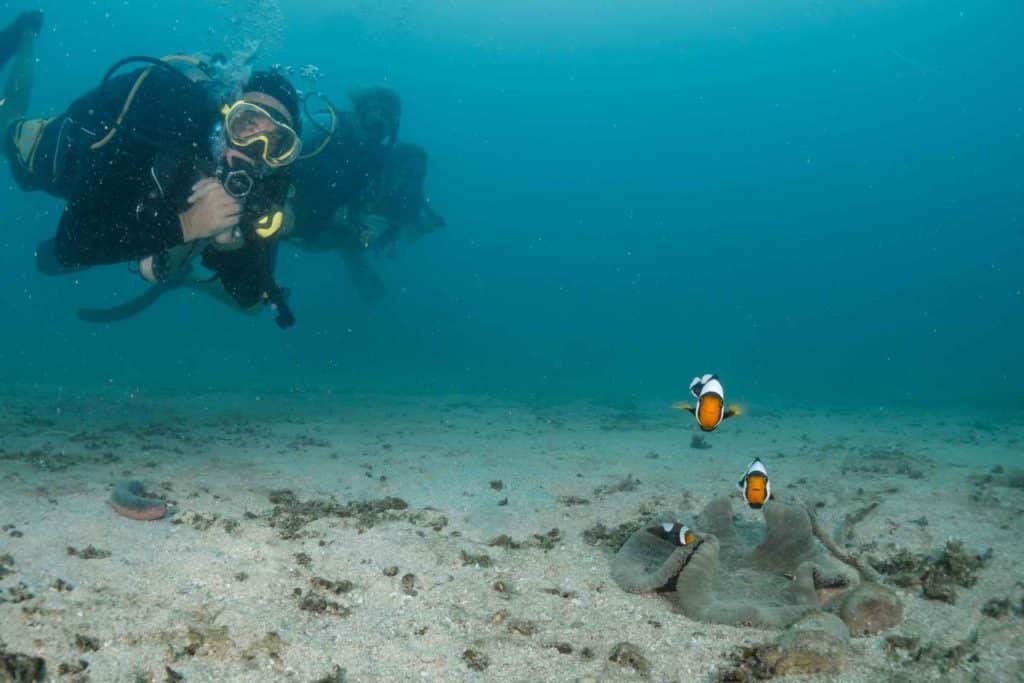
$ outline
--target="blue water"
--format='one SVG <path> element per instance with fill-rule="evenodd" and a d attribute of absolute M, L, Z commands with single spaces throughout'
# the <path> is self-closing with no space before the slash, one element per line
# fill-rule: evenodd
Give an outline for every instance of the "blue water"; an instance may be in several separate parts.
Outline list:
<path fill-rule="evenodd" d="M 0 377 L 9 383 L 113 388 L 127 393 L 196 387 L 411 392 L 481 392 L 551 398 L 681 398 L 692 375 L 718 371 L 733 399 L 880 406 L 904 401 L 1020 404 L 1023 399 L 1024 223 L 1021 219 L 1024 115 L 1024 4 L 1006 1 L 769 2 L 602 1 L 281 1 L 283 24 L 276 26 L 278 3 L 255 0 L 73 3 L 0 1 L 0 23 L 29 6 L 46 9 L 46 28 L 39 42 L 33 113 L 50 116 L 97 82 L 108 65 L 125 55 L 229 48 L 245 33 L 268 39 L 260 64 L 318 65 L 326 77 L 316 85 L 341 101 L 349 88 L 381 82 L 399 90 L 406 106 L 401 136 L 424 145 L 431 154 L 428 192 L 448 227 L 375 263 L 392 292 L 383 303 L 368 306 L 353 292 L 338 256 L 284 250 L 277 279 L 292 289 L 297 327 L 280 332 L 269 313 L 252 319 L 181 292 L 133 320 L 107 327 L 77 322 L 77 307 L 116 304 L 144 287 L 123 265 L 52 280 L 35 274 L 32 249 L 55 231 L 60 202 L 15 191 L 5 166 L 0 172 L 0 320 Z"/>

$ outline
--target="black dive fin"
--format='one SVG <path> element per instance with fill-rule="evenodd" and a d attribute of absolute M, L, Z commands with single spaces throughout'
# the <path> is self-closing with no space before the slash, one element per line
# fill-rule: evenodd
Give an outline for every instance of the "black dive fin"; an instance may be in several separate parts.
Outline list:
<path fill-rule="evenodd" d="M 105 323 L 118 322 L 133 317 L 150 307 L 167 291 L 172 288 L 163 283 L 152 286 L 140 295 L 122 304 L 109 308 L 80 308 L 77 313 L 78 318 L 83 321 L 93 323 Z"/>
<path fill-rule="evenodd" d="M 138 296 L 122 304 L 107 309 L 95 308 L 80 308 L 77 313 L 78 318 L 83 321 L 93 323 L 108 323 L 122 321 L 135 316 L 153 305 L 162 295 L 187 283 L 191 271 L 191 267 L 186 267 L 166 281 L 151 286 L 144 292 Z"/>

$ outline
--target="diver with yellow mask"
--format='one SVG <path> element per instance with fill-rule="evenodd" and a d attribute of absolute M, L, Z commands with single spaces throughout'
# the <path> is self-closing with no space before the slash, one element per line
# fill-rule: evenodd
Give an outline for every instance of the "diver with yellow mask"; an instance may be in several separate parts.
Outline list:
<path fill-rule="evenodd" d="M 143 277 L 159 283 L 197 256 L 239 306 L 246 308 L 268 303 L 278 311 L 277 323 L 284 328 L 294 323 L 285 294 L 273 278 L 274 257 L 290 182 L 287 169 L 301 154 L 300 102 L 297 92 L 284 76 L 275 71 L 258 71 L 230 90 L 217 77 L 217 63 L 177 56 L 161 60 L 138 57 L 123 59 L 108 70 L 101 84 L 72 103 L 64 113 L 52 119 L 16 119 L 7 126 L 3 145 L 17 183 L 24 191 L 42 191 L 67 201 L 54 238 L 41 244 L 36 259 L 41 271 L 54 274 L 101 264 L 138 261 Z M 136 62 L 141 66 L 122 75 L 117 71 Z"/>

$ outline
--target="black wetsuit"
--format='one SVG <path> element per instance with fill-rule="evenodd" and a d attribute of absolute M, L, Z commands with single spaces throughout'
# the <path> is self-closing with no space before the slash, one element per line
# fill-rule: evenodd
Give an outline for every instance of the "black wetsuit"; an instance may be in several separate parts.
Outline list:
<path fill-rule="evenodd" d="M 322 152 L 311 158 L 297 162 L 292 172 L 295 193 L 292 204 L 294 210 L 297 235 L 301 240 L 314 241 L 331 226 L 335 212 L 342 206 L 360 206 L 379 181 L 389 148 L 385 145 L 365 144 L 360 141 L 348 112 L 342 112 L 338 117 L 337 127 L 330 141 Z"/>
<path fill-rule="evenodd" d="M 404 229 L 420 235 L 426 234 L 444 226 L 446 222 L 431 206 L 424 194 L 423 178 L 412 183 L 385 190 L 386 198 L 381 202 L 380 213 L 388 219 L 394 227 L 388 241 L 394 241 Z"/>
<path fill-rule="evenodd" d="M 13 141 L 22 122 L 15 122 L 6 136 L 6 149 L 15 179 L 24 190 L 41 190 L 68 201 L 59 222 L 55 242 L 57 261 L 70 268 L 137 260 L 184 243 L 179 215 L 187 209 L 192 186 L 202 177 L 211 175 L 215 168 L 210 146 L 219 116 L 218 105 L 203 82 L 193 83 L 167 65 L 151 68 L 140 82 L 144 69 L 113 78 L 73 102 L 65 113 L 45 123 L 30 163 L 19 161 Z M 228 292 L 244 307 L 272 298 L 279 292 L 273 277 L 275 239 L 262 240 L 251 231 L 252 222 L 262 213 L 283 207 L 290 179 L 283 171 L 257 181 L 253 194 L 246 198 L 240 227 L 246 236 L 244 248 L 226 253 L 207 246 L 203 263 L 216 272 Z M 130 104 L 120 125 L 116 124 L 131 96 Z"/>

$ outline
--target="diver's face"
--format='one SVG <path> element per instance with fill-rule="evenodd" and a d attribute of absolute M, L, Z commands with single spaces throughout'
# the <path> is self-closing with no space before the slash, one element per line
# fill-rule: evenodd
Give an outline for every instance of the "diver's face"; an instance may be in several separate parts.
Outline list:
<path fill-rule="evenodd" d="M 266 134 L 273 144 L 280 136 L 278 129 L 274 122 L 265 116 L 261 116 L 253 112 L 247 112 L 239 115 L 235 128 L 239 137 L 254 137 L 262 134 Z"/>
<path fill-rule="evenodd" d="M 232 119 L 232 128 L 236 137 L 243 139 L 255 139 L 265 136 L 267 143 L 272 150 L 282 146 L 283 135 L 278 126 L 272 119 L 253 111 L 245 111 Z M 233 169 L 242 166 L 256 167 L 257 165 L 264 166 L 259 158 L 255 158 L 232 144 L 225 134 L 226 143 L 224 157 L 228 167 Z M 284 105 L 274 97 L 262 93 L 250 92 L 243 95 L 244 100 L 275 111 L 285 121 L 291 124 L 291 116 Z"/>
<path fill-rule="evenodd" d="M 287 108 L 281 101 L 274 97 L 265 93 L 259 92 L 246 92 L 241 96 L 245 101 L 267 108 L 274 110 L 288 126 L 294 126 L 295 124 Z M 269 125 L 274 125 L 270 122 Z"/>
<path fill-rule="evenodd" d="M 256 160 L 226 143 L 223 155 L 228 168 L 235 169 L 243 166 L 254 167 L 258 164 Z"/>

